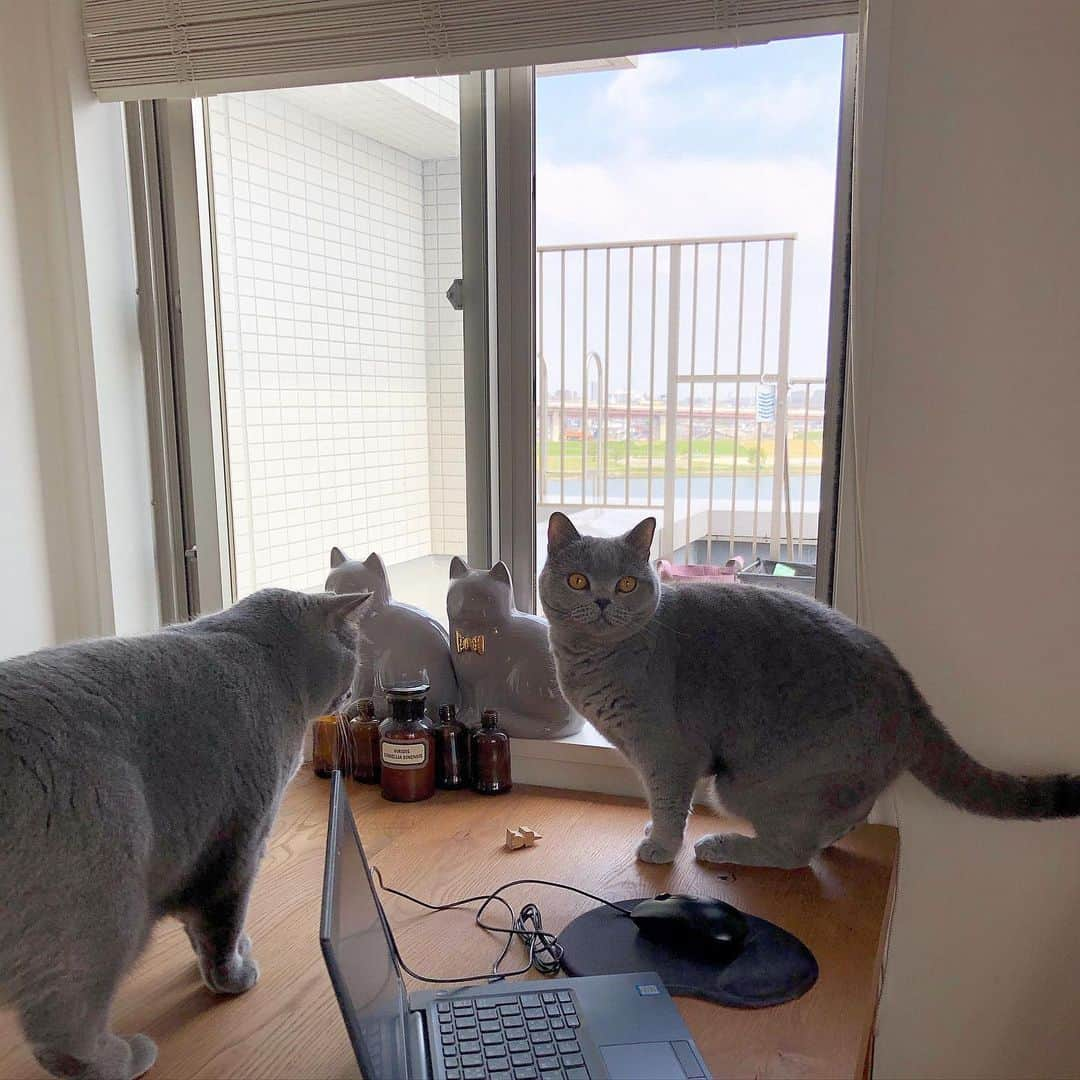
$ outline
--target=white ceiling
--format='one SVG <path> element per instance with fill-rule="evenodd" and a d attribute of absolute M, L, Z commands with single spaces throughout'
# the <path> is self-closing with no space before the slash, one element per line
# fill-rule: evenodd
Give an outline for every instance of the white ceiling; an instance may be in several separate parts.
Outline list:
<path fill-rule="evenodd" d="M 456 77 L 419 78 L 410 78 L 293 88 L 274 91 L 275 96 L 366 136 L 422 160 L 459 157 L 458 81 Z M 637 66 L 637 57 L 615 57 L 607 59 L 579 61 L 537 66 L 536 73 L 540 77 L 632 68 Z"/>
<path fill-rule="evenodd" d="M 282 99 L 357 132 L 422 160 L 456 158 L 459 154 L 459 131 L 455 78 L 452 101 L 447 93 L 420 85 L 434 80 L 402 79 L 284 89 L 272 92 Z"/>

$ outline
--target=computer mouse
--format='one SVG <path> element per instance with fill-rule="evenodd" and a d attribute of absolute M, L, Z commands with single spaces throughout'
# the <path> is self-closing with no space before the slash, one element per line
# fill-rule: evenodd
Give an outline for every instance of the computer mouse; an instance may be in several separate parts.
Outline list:
<path fill-rule="evenodd" d="M 718 899 L 685 895 L 662 893 L 651 899 L 642 901 L 629 914 L 641 934 L 650 940 L 664 944 L 680 954 L 693 958 L 710 959 L 719 964 L 727 964 L 740 953 L 748 931 L 747 919 L 738 909 Z"/>

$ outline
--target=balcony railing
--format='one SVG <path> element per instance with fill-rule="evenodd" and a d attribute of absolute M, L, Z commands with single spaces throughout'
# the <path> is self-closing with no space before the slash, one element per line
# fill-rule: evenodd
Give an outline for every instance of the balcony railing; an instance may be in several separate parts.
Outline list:
<path fill-rule="evenodd" d="M 790 376 L 789 361 L 794 234 L 780 234 L 540 247 L 537 254 L 538 398 L 538 507 L 542 516 L 557 508 L 567 511 L 633 509 L 657 514 L 661 553 L 699 559 L 695 542 L 704 542 L 704 558 L 727 557 L 745 544 L 774 558 L 804 559 L 816 544 L 825 379 Z"/>

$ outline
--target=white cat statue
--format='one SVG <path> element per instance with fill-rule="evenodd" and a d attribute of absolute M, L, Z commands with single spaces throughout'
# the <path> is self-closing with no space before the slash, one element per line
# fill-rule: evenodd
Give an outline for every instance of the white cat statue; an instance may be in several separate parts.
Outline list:
<path fill-rule="evenodd" d="M 459 556 L 452 559 L 447 600 L 452 658 L 461 694 L 463 720 L 472 726 L 478 725 L 481 709 L 497 708 L 500 724 L 512 738 L 557 739 L 579 732 L 585 722 L 567 703 L 557 685 L 554 661 L 550 651 L 546 619 L 516 610 L 510 573 L 504 562 L 499 562 L 490 570 L 472 569 Z"/>
<path fill-rule="evenodd" d="M 354 698 L 374 699 L 377 717 L 388 715 L 384 692 L 396 683 L 423 681 L 431 684 L 426 706 L 433 719 L 440 704 L 460 704 L 460 695 L 446 631 L 437 620 L 424 610 L 393 600 L 386 568 L 380 556 L 373 552 L 364 560 L 351 560 L 339 548 L 333 547 L 330 559 L 332 569 L 325 583 L 326 591 L 339 593 L 370 592 L 371 596 L 357 617 L 359 631 L 357 671 L 352 690 Z"/>

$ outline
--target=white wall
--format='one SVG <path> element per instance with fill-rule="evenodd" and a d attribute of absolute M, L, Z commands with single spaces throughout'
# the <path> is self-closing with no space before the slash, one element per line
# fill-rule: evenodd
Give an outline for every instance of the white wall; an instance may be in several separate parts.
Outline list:
<path fill-rule="evenodd" d="M 148 629 L 158 621 L 149 495 L 146 466 L 145 409 L 137 348 L 131 336 L 136 301 L 131 272 L 131 225 L 126 208 L 121 107 L 100 105 L 87 95 L 84 63 L 78 49 L 79 5 L 62 1 L 12 0 L 0 5 L 0 321 L 5 335 L 0 349 L 0 506 L 0 593 L 5 601 L 0 623 L 0 657 L 75 637 Z M 107 273 L 90 289 L 86 272 L 88 258 Z"/>
<path fill-rule="evenodd" d="M 986 0 L 870 0 L 861 245 L 856 264 L 855 408 L 862 419 L 860 447 L 870 621 L 908 666 L 942 719 L 966 747 L 987 763 L 1020 771 L 1080 770 L 1080 670 L 1075 653 L 1079 641 L 1080 405 L 1080 122 L 1080 6 L 1069 0 L 1040 0 L 1019 6 Z M 897 789 L 903 858 L 876 1053 L 876 1075 L 883 1077 L 968 1077 L 1075 1076 L 1080 1068 L 1080 935 L 1080 822 L 1002 823 L 964 815 L 943 804 L 908 778 Z M 846 545 L 839 603 L 851 610 L 851 547 Z M 845 536 L 853 536 L 850 501 L 845 508 Z"/>
<path fill-rule="evenodd" d="M 431 541 L 433 553 L 466 556 L 466 498 L 463 315 L 451 307 L 445 295 L 452 281 L 462 276 L 462 250 L 460 204 L 460 161 L 455 158 L 423 161 L 425 305 L 431 504 Z"/>

